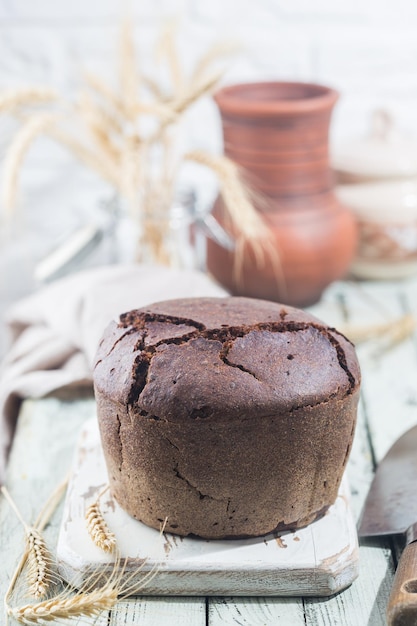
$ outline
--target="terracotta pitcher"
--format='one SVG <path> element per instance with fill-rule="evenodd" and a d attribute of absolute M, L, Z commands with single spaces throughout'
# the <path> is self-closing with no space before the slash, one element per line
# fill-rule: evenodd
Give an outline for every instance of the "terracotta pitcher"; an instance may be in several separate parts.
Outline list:
<path fill-rule="evenodd" d="M 207 269 L 214 277 L 234 294 L 280 301 L 295 306 L 307 306 L 317 301 L 326 286 L 346 273 L 354 255 L 357 242 L 356 222 L 351 212 L 340 204 L 333 191 L 333 180 L 329 160 L 329 128 L 332 111 L 338 97 L 337 92 L 327 87 L 314 84 L 287 82 L 242 83 L 224 88 L 214 94 L 222 122 L 225 154 L 239 165 L 248 183 L 261 199 L 257 207 L 270 230 L 276 254 L 261 261 L 255 251 L 258 242 L 246 242 L 239 271 L 236 271 L 236 252 L 223 248 L 211 240 L 207 241 Z M 216 201 L 213 211 L 214 216 L 223 224 L 226 220 L 221 200 Z"/>

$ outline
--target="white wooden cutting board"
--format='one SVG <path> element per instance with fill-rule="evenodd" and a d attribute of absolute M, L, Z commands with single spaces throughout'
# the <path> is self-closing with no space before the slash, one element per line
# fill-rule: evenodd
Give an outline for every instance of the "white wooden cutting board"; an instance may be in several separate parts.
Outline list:
<path fill-rule="evenodd" d="M 123 576 L 132 576 L 130 584 L 139 584 L 150 570 L 157 568 L 157 573 L 140 592 L 141 595 L 331 595 L 349 586 L 358 574 L 358 550 L 356 529 L 349 505 L 349 491 L 344 478 L 336 501 L 324 517 L 303 529 L 293 532 L 242 540 L 206 540 L 195 538 L 184 538 L 167 533 L 161 534 L 129 516 L 107 492 L 100 500 L 101 510 L 110 530 L 115 534 L 118 548 L 122 558 L 129 557 Z M 93 418 L 83 428 L 77 449 L 67 494 L 57 547 L 58 568 L 63 578 L 78 588 L 95 573 L 111 571 L 114 559 L 94 545 L 87 531 L 85 511 L 108 482 L 98 431 L 97 422 Z"/>

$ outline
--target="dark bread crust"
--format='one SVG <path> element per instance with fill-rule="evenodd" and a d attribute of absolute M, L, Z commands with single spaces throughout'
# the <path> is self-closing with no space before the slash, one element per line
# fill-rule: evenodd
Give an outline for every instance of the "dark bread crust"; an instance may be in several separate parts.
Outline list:
<path fill-rule="evenodd" d="M 146 524 L 157 527 L 168 516 L 167 530 L 183 535 L 194 534 L 209 538 L 256 536 L 278 529 L 292 529 L 305 525 L 321 514 L 334 502 L 351 446 L 355 424 L 360 380 L 359 368 L 353 345 L 339 333 L 303 311 L 269 302 L 244 298 L 200 298 L 165 301 L 122 315 L 119 324 L 112 323 L 106 331 L 98 351 L 94 377 L 100 428 L 112 492 L 123 508 Z"/>

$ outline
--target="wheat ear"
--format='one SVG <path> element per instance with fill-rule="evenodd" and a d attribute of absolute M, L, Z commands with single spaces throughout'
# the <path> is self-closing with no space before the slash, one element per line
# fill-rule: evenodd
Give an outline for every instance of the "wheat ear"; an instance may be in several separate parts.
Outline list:
<path fill-rule="evenodd" d="M 56 141 L 66 146 L 71 152 L 105 179 L 117 188 L 119 187 L 119 177 L 118 173 L 119 167 L 117 162 L 107 154 L 99 150 L 92 150 L 76 139 L 69 133 L 57 127 L 52 127 L 46 130 L 48 135 Z"/>
<path fill-rule="evenodd" d="M 115 91 L 105 82 L 101 78 L 90 72 L 84 70 L 83 75 L 84 79 L 87 85 L 94 94 L 105 102 L 115 113 L 115 119 L 119 120 L 119 115 L 123 120 L 124 107 L 122 101 Z"/>
<path fill-rule="evenodd" d="M 46 503 L 40 512 L 33 528 L 40 532 L 44 529 L 49 520 L 61 499 L 68 483 L 67 479 L 60 483 L 48 499 Z M 17 581 L 29 557 L 28 550 L 28 541 L 25 550 L 20 559 L 9 583 L 4 599 L 4 604 L 7 615 L 10 610 L 9 601 Z M 21 522 L 26 526 L 24 521 L 20 513 L 6 488 L 2 486 L 1 491 L 11 505 Z M 51 582 L 55 580 L 55 573 L 46 570 L 45 575 Z"/>
<path fill-rule="evenodd" d="M 271 232 L 255 208 L 251 197 L 255 198 L 255 194 L 243 181 L 238 168 L 234 162 L 223 156 L 214 156 L 198 151 L 194 151 L 186 154 L 184 158 L 204 165 L 211 169 L 217 176 L 226 211 L 226 215 L 231 223 L 232 229 L 235 233 L 235 249 L 233 271 L 235 281 L 239 284 L 243 285 L 243 270 L 248 244 L 251 249 L 258 267 L 265 266 L 269 261 L 281 298 L 287 295 L 287 286 L 279 252 Z M 260 198 L 260 205 L 264 200 Z"/>
<path fill-rule="evenodd" d="M 53 561 L 44 539 L 40 531 L 33 526 L 28 526 L 23 519 L 17 507 L 6 488 L 2 487 L 1 491 L 8 501 L 24 528 L 26 541 L 25 554 L 28 567 L 27 574 L 28 589 L 30 594 L 37 598 L 41 598 L 45 596 L 49 588 L 51 583 L 57 580 L 52 568 Z"/>
<path fill-rule="evenodd" d="M 134 36 L 132 24 L 132 20 L 126 17 L 122 22 L 119 41 L 119 70 L 121 97 L 123 109 L 127 120 L 133 123 L 136 121 L 136 115 L 140 77 L 139 70 L 136 61 L 136 55 L 134 41 Z"/>
<path fill-rule="evenodd" d="M 30 87 L 26 88 L 5 91 L 0 94 L 0 113 L 12 113 L 17 109 L 24 106 L 54 101 L 58 99 L 58 94 L 54 90 L 41 87 Z"/>
<path fill-rule="evenodd" d="M 88 88 L 80 92 L 80 100 L 88 101 L 89 105 L 94 113 L 95 116 L 101 120 L 102 125 L 108 129 L 108 132 L 117 136 L 123 134 L 123 122 L 120 115 L 112 104 L 107 98 L 91 89 Z"/>
<path fill-rule="evenodd" d="M 126 134 L 124 138 L 124 146 L 121 154 L 120 173 L 118 184 L 120 190 L 126 200 L 126 203 L 131 216 L 137 222 L 141 208 L 139 202 L 139 181 L 142 174 L 141 169 L 143 162 L 143 149 L 139 136 L 135 134 Z"/>
<path fill-rule="evenodd" d="M 154 139 L 157 140 L 168 125 L 176 122 L 181 115 L 195 102 L 202 96 L 211 92 L 220 80 L 223 72 L 219 71 L 213 73 L 202 81 L 190 85 L 188 89 L 181 95 L 170 101 L 165 108 L 165 116 L 162 120 L 161 127 L 158 131 Z"/>
<path fill-rule="evenodd" d="M 184 111 L 202 96 L 211 92 L 223 76 L 223 70 L 219 70 L 212 73 L 203 80 L 198 81 L 190 86 L 185 94 L 172 102 L 172 108 L 175 114 L 182 114 Z"/>
<path fill-rule="evenodd" d="M 177 122 L 181 115 L 196 101 L 205 94 L 209 94 L 214 88 L 221 78 L 222 72 L 219 71 L 209 76 L 203 81 L 196 84 L 192 84 L 183 94 L 163 103 L 152 105 L 147 112 L 152 113 L 161 118 L 160 126 L 146 141 L 151 144 L 160 141 L 166 131 L 168 126 Z"/>
<path fill-rule="evenodd" d="M 16 202 L 18 181 L 18 175 L 21 164 L 34 140 L 57 122 L 57 116 L 50 113 L 40 113 L 29 117 L 22 127 L 20 128 L 10 146 L 5 158 L 3 169 L 2 201 L 6 211 L 11 212 L 14 207 Z"/>
<path fill-rule="evenodd" d="M 75 105 L 80 117 L 84 120 L 87 129 L 98 150 L 102 150 L 104 153 L 109 155 L 109 158 L 116 161 L 120 159 L 120 147 L 113 141 L 112 137 L 115 133 L 115 129 L 113 125 L 113 119 L 100 108 L 96 106 L 92 98 L 86 93 L 81 93 Z M 116 133 L 119 134 L 117 129 Z"/>
<path fill-rule="evenodd" d="M 223 41 L 215 44 L 210 48 L 207 51 L 198 61 L 191 75 L 191 83 L 200 82 L 211 65 L 220 59 L 236 53 L 240 49 L 240 45 L 236 42 L 228 41 Z"/>
<path fill-rule="evenodd" d="M 118 597 L 118 592 L 117 587 L 113 587 L 106 585 L 105 587 L 93 590 L 87 593 L 78 593 L 72 596 L 57 597 L 34 604 L 29 604 L 19 607 L 9 607 L 7 611 L 9 616 L 24 624 L 37 624 L 45 622 L 50 622 L 60 619 L 74 619 L 82 616 L 87 617 L 92 617 L 97 616 L 104 611 L 109 610 L 116 604 Z"/>
<path fill-rule="evenodd" d="M 148 76 L 142 75 L 141 79 L 144 87 L 149 91 L 152 96 L 156 98 L 162 103 L 167 99 L 161 86 L 152 78 Z"/>
<path fill-rule="evenodd" d="M 157 61 L 166 60 L 174 93 L 178 94 L 182 91 L 184 84 L 184 79 L 181 66 L 178 55 L 177 49 L 175 43 L 175 35 L 178 30 L 178 19 L 171 19 L 166 22 L 158 41 L 156 49 L 156 57 Z"/>
<path fill-rule="evenodd" d="M 269 237 L 269 231 L 253 205 L 249 189 L 243 182 L 240 176 L 237 166 L 228 158 L 221 156 L 213 156 L 200 151 L 193 151 L 185 154 L 184 159 L 196 162 L 209 168 L 217 175 L 220 187 L 220 192 L 223 198 L 226 208 L 234 226 L 247 239 L 259 237 Z"/>
<path fill-rule="evenodd" d="M 29 588 L 29 593 L 37 598 L 41 598 L 45 596 L 52 582 L 57 582 L 57 578 L 53 571 L 53 561 L 42 534 L 36 528 L 30 527 L 26 530 L 27 534 L 27 549 L 28 555 L 27 562 L 28 568 L 27 577 Z"/>
<path fill-rule="evenodd" d="M 97 497 L 96 501 L 87 508 L 85 516 L 87 524 L 87 530 L 94 543 L 101 549 L 106 552 L 114 552 L 116 548 L 116 539 L 114 534 L 110 531 L 106 522 L 100 509 L 100 497 L 107 491 L 108 487 L 106 489 L 100 492 Z"/>
<path fill-rule="evenodd" d="M 413 315 L 407 314 L 403 316 L 380 324 L 362 325 L 349 324 L 338 326 L 338 330 L 348 337 L 353 343 L 361 343 L 373 339 L 378 339 L 384 337 L 390 337 L 394 340 L 400 341 L 414 332 L 417 322 Z"/>

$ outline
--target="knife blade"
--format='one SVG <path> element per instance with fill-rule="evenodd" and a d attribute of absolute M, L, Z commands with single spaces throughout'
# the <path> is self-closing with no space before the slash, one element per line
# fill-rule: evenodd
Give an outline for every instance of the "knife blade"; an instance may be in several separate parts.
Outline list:
<path fill-rule="evenodd" d="M 414 426 L 400 437 L 393 445 L 379 464 L 366 500 L 358 530 L 359 537 L 366 537 L 388 535 L 405 535 L 406 544 L 398 564 L 387 608 L 387 620 L 389 626 L 415 626 L 417 622 L 417 426 Z"/>

